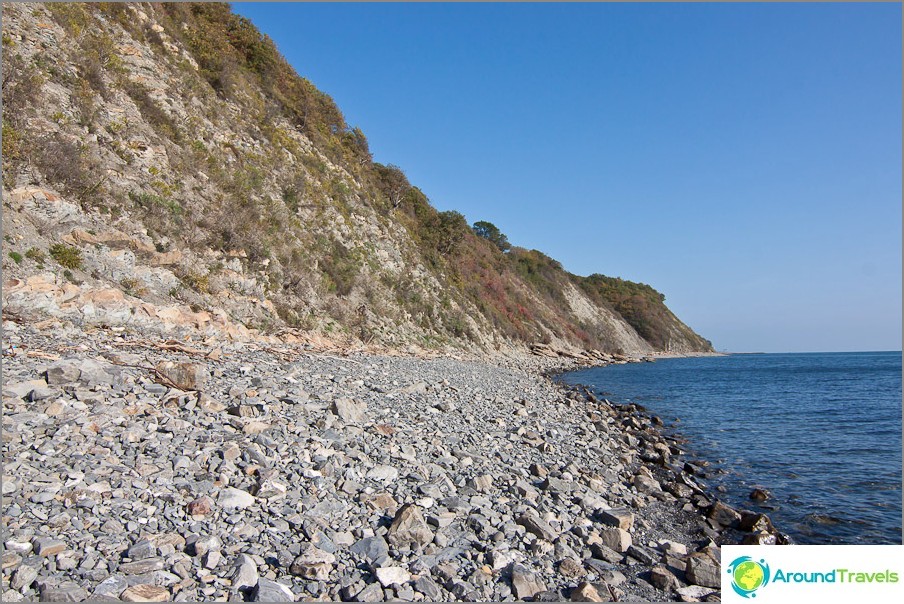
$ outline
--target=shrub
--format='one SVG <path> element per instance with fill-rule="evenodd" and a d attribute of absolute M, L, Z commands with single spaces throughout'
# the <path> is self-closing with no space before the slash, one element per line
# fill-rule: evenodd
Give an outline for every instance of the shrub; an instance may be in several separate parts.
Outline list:
<path fill-rule="evenodd" d="M 50 254 L 58 264 L 68 269 L 79 269 L 82 265 L 81 251 L 74 247 L 63 244 L 54 244 L 49 249 Z"/>
<path fill-rule="evenodd" d="M 19 253 L 14 251 L 10 251 L 8 255 L 16 264 L 20 264 L 23 260 L 23 256 Z"/>
<path fill-rule="evenodd" d="M 96 161 L 89 156 L 85 148 L 60 133 L 54 133 L 38 140 L 35 146 L 34 163 L 49 181 L 60 186 L 65 191 L 80 199 L 87 193 L 95 189 L 101 184 L 102 180 L 98 178 L 100 171 Z"/>
<path fill-rule="evenodd" d="M 39 266 L 43 266 L 46 259 L 45 254 L 37 248 L 33 247 L 26 250 L 25 257 L 30 259 L 36 262 Z"/>

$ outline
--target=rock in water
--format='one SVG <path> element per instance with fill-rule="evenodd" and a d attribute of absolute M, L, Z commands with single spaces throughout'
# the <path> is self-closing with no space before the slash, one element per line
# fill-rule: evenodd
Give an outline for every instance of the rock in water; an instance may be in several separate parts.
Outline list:
<path fill-rule="evenodd" d="M 419 507 L 413 504 L 407 504 L 398 510 L 388 532 L 388 540 L 390 544 L 399 547 L 407 547 L 414 549 L 425 546 L 433 540 L 434 535 L 426 523 Z"/>

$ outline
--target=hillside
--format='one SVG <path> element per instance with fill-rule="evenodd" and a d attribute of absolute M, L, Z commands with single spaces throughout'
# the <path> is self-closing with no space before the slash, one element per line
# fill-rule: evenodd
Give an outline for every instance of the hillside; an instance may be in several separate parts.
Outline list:
<path fill-rule="evenodd" d="M 215 330 L 236 337 L 318 334 L 343 341 L 398 349 L 406 347 L 485 354 L 529 349 L 643 354 L 663 350 L 678 352 L 710 351 L 713 347 L 667 310 L 663 296 L 647 285 L 598 275 L 577 277 L 540 251 L 511 247 L 491 230 L 470 227 L 459 212 L 439 212 L 399 167 L 374 162 L 364 132 L 348 123 L 332 99 L 295 72 L 268 38 L 224 4 L 3 4 L 3 301 L 6 314 L 57 316 L 79 324 L 138 325 L 164 330 Z"/>

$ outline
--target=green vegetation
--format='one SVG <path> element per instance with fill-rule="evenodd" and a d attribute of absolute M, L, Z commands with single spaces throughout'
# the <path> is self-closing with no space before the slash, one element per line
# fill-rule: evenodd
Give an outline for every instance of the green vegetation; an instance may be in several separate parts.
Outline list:
<path fill-rule="evenodd" d="M 37 263 L 39 267 L 43 267 L 46 257 L 44 253 L 37 248 L 33 247 L 26 250 L 25 257 L 30 259 Z"/>
<path fill-rule="evenodd" d="M 23 256 L 19 253 L 14 251 L 10 251 L 8 255 L 16 264 L 20 264 L 23 260 Z"/>
<path fill-rule="evenodd" d="M 648 285 L 602 275 L 594 274 L 582 280 L 581 285 L 591 298 L 608 306 L 623 316 L 628 323 L 646 340 L 656 348 L 663 349 L 668 346 L 669 326 L 675 322 L 675 318 L 664 304 L 665 296 Z"/>
<path fill-rule="evenodd" d="M 479 221 L 474 223 L 472 228 L 477 235 L 486 239 L 495 245 L 501 252 L 506 252 L 511 249 L 511 245 L 505 235 L 492 223 L 485 221 Z"/>
<path fill-rule="evenodd" d="M 54 244 L 48 249 L 51 256 L 58 264 L 67 269 L 79 269 L 82 265 L 81 253 L 79 249 L 74 247 L 63 244 Z"/>

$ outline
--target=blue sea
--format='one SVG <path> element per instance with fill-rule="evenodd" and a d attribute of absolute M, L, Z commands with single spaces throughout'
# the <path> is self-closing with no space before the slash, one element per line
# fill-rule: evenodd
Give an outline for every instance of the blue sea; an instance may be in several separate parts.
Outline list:
<path fill-rule="evenodd" d="M 902 536 L 902 352 L 867 352 L 863 353 L 740 354 L 718 357 L 661 359 L 653 363 L 616 365 L 567 373 L 559 378 L 564 383 L 585 385 L 614 403 L 638 403 L 665 422 L 667 431 L 685 438 L 686 457 L 709 461 L 710 476 L 704 481 L 712 488 L 725 487 L 718 497 L 730 505 L 768 513 L 777 528 L 802 544 L 901 544 Z M 767 489 L 773 497 L 760 505 L 747 497 L 755 486 Z"/>

